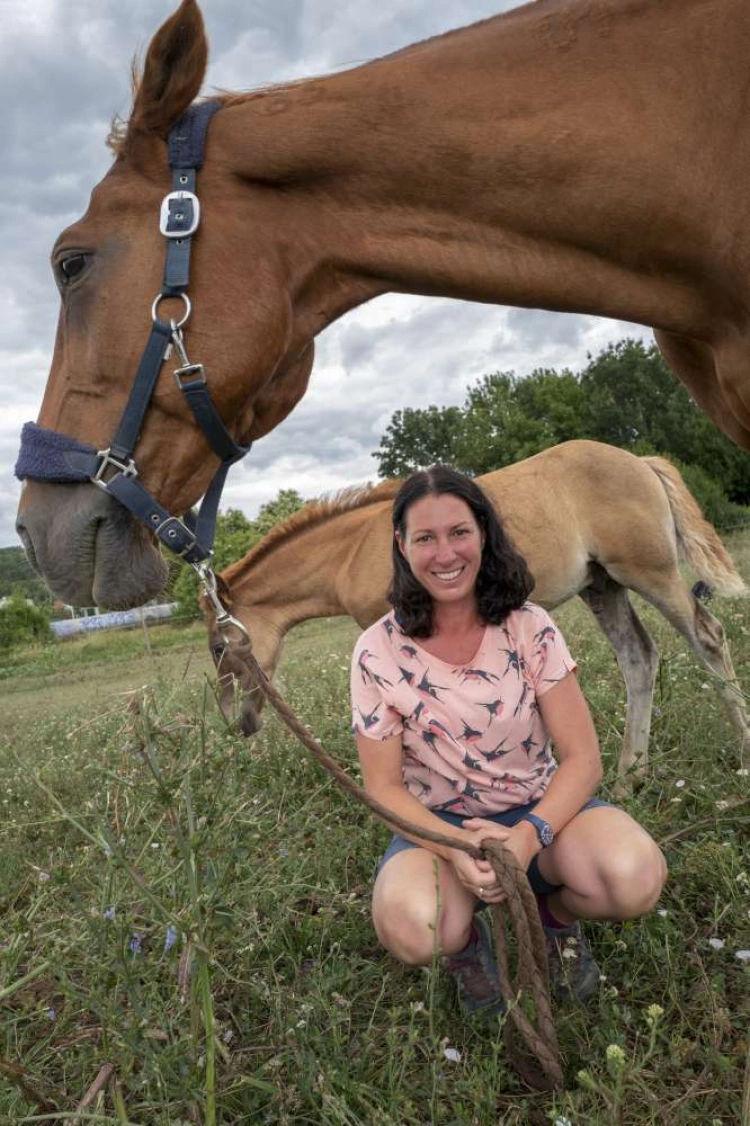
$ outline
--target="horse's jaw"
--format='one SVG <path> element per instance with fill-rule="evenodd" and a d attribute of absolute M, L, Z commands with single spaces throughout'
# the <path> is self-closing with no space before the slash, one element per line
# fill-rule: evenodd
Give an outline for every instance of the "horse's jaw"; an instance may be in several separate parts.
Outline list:
<path fill-rule="evenodd" d="M 166 585 L 168 568 L 147 531 L 139 526 L 127 511 L 91 484 L 53 484 L 28 481 L 23 492 L 16 527 L 31 565 L 44 580 L 55 597 L 72 606 L 95 606 L 110 610 L 126 609 L 141 605 L 160 594 Z"/>

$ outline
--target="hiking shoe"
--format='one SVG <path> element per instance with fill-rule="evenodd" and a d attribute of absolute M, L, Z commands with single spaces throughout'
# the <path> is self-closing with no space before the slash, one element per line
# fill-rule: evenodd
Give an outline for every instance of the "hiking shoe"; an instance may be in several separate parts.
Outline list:
<path fill-rule="evenodd" d="M 568 1000 L 574 997 L 583 1004 L 596 990 L 601 976 L 600 971 L 581 929 L 580 923 L 577 922 L 568 927 L 560 928 L 543 927 L 545 935 L 550 978 L 551 991 L 558 1000 Z"/>
<path fill-rule="evenodd" d="M 466 948 L 457 954 L 442 958 L 442 965 L 454 979 L 460 1008 L 468 1016 L 492 1017 L 505 1011 L 489 927 L 485 919 L 475 914 L 472 938 Z"/>

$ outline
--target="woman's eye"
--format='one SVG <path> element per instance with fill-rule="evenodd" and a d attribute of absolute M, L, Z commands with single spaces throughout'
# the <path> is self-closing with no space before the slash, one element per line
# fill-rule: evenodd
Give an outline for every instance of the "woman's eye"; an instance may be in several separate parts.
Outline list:
<path fill-rule="evenodd" d="M 69 284 L 79 276 L 85 268 L 87 264 L 89 256 L 82 253 L 77 253 L 64 258 L 60 259 L 58 263 L 58 276 L 63 284 Z"/>

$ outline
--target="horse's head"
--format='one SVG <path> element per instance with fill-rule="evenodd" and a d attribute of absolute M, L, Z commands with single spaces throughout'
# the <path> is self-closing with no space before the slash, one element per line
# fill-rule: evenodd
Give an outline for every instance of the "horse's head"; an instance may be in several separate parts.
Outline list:
<path fill-rule="evenodd" d="M 150 43 L 127 127 L 113 142 L 117 159 L 94 191 L 86 215 L 58 237 L 51 259 L 62 303 L 52 364 L 38 425 L 101 451 L 110 446 L 129 395 L 152 322 L 152 301 L 162 290 L 165 243 L 158 230 L 161 202 L 172 186 L 167 157 L 166 135 L 200 91 L 208 48 L 196 0 L 185 0 Z M 202 213 L 190 265 L 190 295 L 193 311 L 184 333 L 191 361 L 204 363 L 213 403 L 235 441 L 244 445 L 272 429 L 289 413 L 306 389 L 313 358 L 312 332 L 295 324 L 291 255 L 283 238 L 272 238 L 280 194 L 248 181 L 231 163 L 231 107 L 222 109 L 212 123 L 197 187 Z M 48 473 L 49 480 L 27 479 L 19 507 L 18 530 L 31 561 L 57 596 L 69 603 L 119 608 L 140 604 L 160 593 L 168 572 L 153 537 L 114 499 L 88 481 L 60 484 Z M 139 481 L 172 515 L 187 512 L 204 493 L 220 461 L 192 416 L 172 373 L 178 361 L 163 364 L 134 451 Z M 168 323 L 184 316 L 184 301 L 168 297 L 159 302 L 159 319 Z M 281 224 L 287 238 L 294 238 L 289 224 Z"/>
<path fill-rule="evenodd" d="M 238 723 L 241 733 L 248 736 L 256 734 L 262 726 L 260 715 L 265 703 L 265 697 L 258 683 L 256 675 L 243 658 L 244 638 L 235 625 L 222 629 L 217 625 L 215 607 L 205 595 L 200 599 L 207 626 L 209 649 L 217 671 L 221 708 L 227 720 L 235 717 L 235 690 L 240 693 Z M 253 654 L 264 673 L 270 678 L 274 674 L 282 648 L 282 634 L 270 619 L 236 602 L 227 583 L 219 574 L 216 578 L 218 596 L 223 606 L 235 620 L 239 621 L 249 636 Z"/>

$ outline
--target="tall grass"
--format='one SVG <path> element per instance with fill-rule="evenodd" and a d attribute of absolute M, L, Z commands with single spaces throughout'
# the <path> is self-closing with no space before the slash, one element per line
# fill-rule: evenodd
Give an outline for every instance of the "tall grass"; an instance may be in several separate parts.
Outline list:
<path fill-rule="evenodd" d="M 256 738 L 243 741 L 218 713 L 201 630 L 100 636 L 29 654 L 4 670 L 4 732 L 0 768 L 0 1122 L 72 1121 L 160 1126 L 225 1123 L 355 1126 L 474 1126 L 544 1122 L 733 1126 L 741 1120 L 748 1023 L 748 968 L 736 954 L 750 948 L 749 779 L 738 772 L 738 750 L 709 679 L 660 617 L 647 611 L 646 618 L 662 649 L 649 776 L 627 807 L 666 848 L 671 877 L 659 909 L 639 921 L 587 928 L 606 979 L 593 1005 L 555 1010 L 567 1076 L 565 1092 L 554 1097 L 528 1093 L 506 1062 L 501 1038 L 462 1020 L 438 966 L 414 972 L 396 964 L 379 948 L 368 915 L 374 866 L 389 833 L 331 783 L 271 715 Z M 331 751 L 355 770 L 347 709 L 348 659 L 356 628 L 339 620 L 304 625 L 291 636 L 279 677 L 292 706 Z M 571 604 L 556 615 L 581 666 L 581 679 L 595 715 L 608 772 L 602 792 L 610 792 L 622 728 L 625 695 L 611 652 L 584 609 Z M 750 606 L 735 600 L 715 606 L 726 626 L 740 679 L 748 684 Z M 750 575 L 750 536 L 732 544 L 744 574 Z"/>

